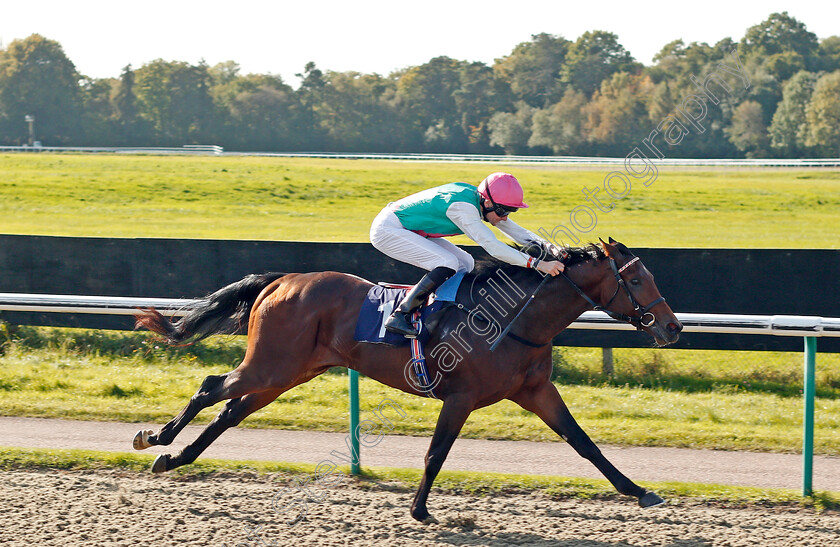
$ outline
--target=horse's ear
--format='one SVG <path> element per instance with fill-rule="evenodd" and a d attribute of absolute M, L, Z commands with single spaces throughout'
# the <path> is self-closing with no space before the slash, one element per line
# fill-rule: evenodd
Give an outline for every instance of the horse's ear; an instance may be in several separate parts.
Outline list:
<path fill-rule="evenodd" d="M 618 243 L 615 241 L 617 240 L 615 240 L 611 237 L 607 238 L 609 239 L 609 243 L 612 244 Z"/>
<path fill-rule="evenodd" d="M 606 256 L 610 258 L 613 258 L 619 254 L 615 246 L 610 243 L 605 243 L 600 237 L 599 240 Z M 610 238 L 611 243 L 613 238 Z"/>

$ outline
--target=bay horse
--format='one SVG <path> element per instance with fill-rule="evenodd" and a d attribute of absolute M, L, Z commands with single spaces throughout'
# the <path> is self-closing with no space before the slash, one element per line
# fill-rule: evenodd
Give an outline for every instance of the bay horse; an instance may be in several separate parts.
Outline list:
<path fill-rule="evenodd" d="M 611 239 L 583 247 L 539 248 L 544 259 L 549 252 L 566 264 L 566 273 L 544 279 L 540 272 L 494 261 L 479 262 L 472 273 L 465 275 L 456 298 L 474 309 L 452 307 L 445 312 L 425 345 L 429 348 L 449 346 L 448 361 L 445 352 L 426 351 L 429 376 L 438 379 L 431 394 L 444 401 L 425 459 L 425 469 L 409 513 L 420 522 L 430 517 L 427 507 L 428 493 L 462 427 L 472 411 L 508 399 L 537 415 L 581 456 L 592 462 L 620 493 L 635 497 L 642 508 L 665 503 L 658 495 L 635 484 L 609 462 L 575 420 L 552 382 L 552 339 L 588 309 L 600 309 L 649 333 L 660 347 L 677 341 L 682 326 L 655 286 L 653 276 L 625 245 Z M 431 395 L 404 374 L 404 365 L 411 360 L 408 346 L 395 347 L 354 341 L 354 330 L 360 307 L 372 284 L 356 275 L 328 272 L 251 275 L 200 300 L 198 305 L 174 323 L 152 308 L 136 314 L 137 324 L 159 334 L 172 344 L 191 343 L 213 334 L 237 332 L 248 319 L 246 355 L 240 365 L 226 374 L 208 376 L 183 410 L 157 432 L 140 430 L 133 441 L 136 449 L 169 444 L 200 410 L 224 400 L 230 401 L 194 441 L 176 455 L 162 454 L 153 462 L 152 472 L 164 472 L 192 462 L 220 435 L 291 388 L 308 381 L 334 367 L 348 367 L 391 387 L 416 395 Z M 509 333 L 491 353 L 487 333 L 492 319 L 475 316 L 476 309 L 499 320 L 500 325 L 522 311 Z M 503 310 L 505 285 L 512 308 Z M 460 357 L 454 366 L 452 350 Z M 530 294 L 532 298 L 510 298 Z"/>

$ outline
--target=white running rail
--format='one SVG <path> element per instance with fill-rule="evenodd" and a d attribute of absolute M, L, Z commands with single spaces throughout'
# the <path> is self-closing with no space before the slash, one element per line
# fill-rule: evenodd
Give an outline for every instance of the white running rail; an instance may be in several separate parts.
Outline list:
<path fill-rule="evenodd" d="M 199 300 L 186 299 L 64 295 L 13 293 L 0 293 L 0 311 L 13 311 L 123 315 L 133 315 L 141 308 L 154 307 L 164 315 L 173 316 L 184 316 Z M 711 314 L 690 313 L 675 313 L 684 327 L 682 332 L 753 334 L 784 336 L 840 337 L 840 318 L 830 318 L 814 316 Z M 635 330 L 632 325 L 614 320 L 602 312 L 589 311 L 584 313 L 568 328 L 598 330 Z"/>

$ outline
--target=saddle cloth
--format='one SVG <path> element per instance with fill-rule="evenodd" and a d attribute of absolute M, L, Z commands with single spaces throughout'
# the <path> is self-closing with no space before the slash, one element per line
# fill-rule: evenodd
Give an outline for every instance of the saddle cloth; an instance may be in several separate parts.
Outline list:
<path fill-rule="evenodd" d="M 369 291 L 361 307 L 356 326 L 354 337 L 355 341 L 385 344 L 399 346 L 410 344 L 410 340 L 399 334 L 389 332 L 384 329 L 384 321 L 403 298 L 408 289 L 390 286 L 374 285 Z M 421 326 L 419 340 L 424 341 L 428 338 L 429 334 L 425 326 L 426 319 L 435 312 L 441 309 L 445 302 L 454 302 L 457 291 L 465 272 L 458 272 L 439 287 L 435 293 L 420 310 L 420 319 Z"/>

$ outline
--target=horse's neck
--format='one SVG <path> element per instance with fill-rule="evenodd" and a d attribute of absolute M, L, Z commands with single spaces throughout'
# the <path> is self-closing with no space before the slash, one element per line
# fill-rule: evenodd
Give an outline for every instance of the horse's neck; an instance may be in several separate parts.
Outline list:
<path fill-rule="evenodd" d="M 583 298 L 579 294 L 566 279 L 557 276 L 548 285 L 549 289 L 544 296 L 540 298 L 523 324 L 527 328 L 533 332 L 539 332 L 541 336 L 551 338 L 555 336 L 578 318 L 583 312 L 593 307 Z M 605 280 L 605 270 L 601 260 L 591 260 L 569 267 L 565 274 L 582 290 L 597 303 L 600 303 L 600 286 Z"/>
<path fill-rule="evenodd" d="M 516 321 L 512 329 L 514 333 L 522 334 L 534 342 L 546 342 L 568 326 L 591 306 L 576 292 L 568 281 L 558 276 L 548 280 L 536 295 L 534 300 Z M 480 307 L 480 311 L 487 314 L 504 326 L 515 317 L 522 307 L 527 304 L 541 280 L 538 276 L 523 282 L 516 283 L 500 271 L 479 283 L 467 278 L 462 282 L 458 300 L 467 305 Z M 567 268 L 567 274 L 590 297 L 599 302 L 598 286 L 603 282 L 605 273 L 602 261 L 593 259 Z"/>
<path fill-rule="evenodd" d="M 542 280 L 539 276 L 529 276 L 513 275 L 512 277 L 500 267 L 490 276 L 478 281 L 474 278 L 465 278 L 461 285 L 459 292 L 458 300 L 469 307 L 478 309 L 483 315 L 488 315 L 504 327 L 519 313 L 523 306 L 535 307 L 536 302 L 528 303 L 538 286 Z M 520 326 L 528 313 L 527 310 L 518 320 L 514 331 L 522 330 Z M 537 301 L 543 296 L 544 289 L 541 289 L 537 297 Z"/>

